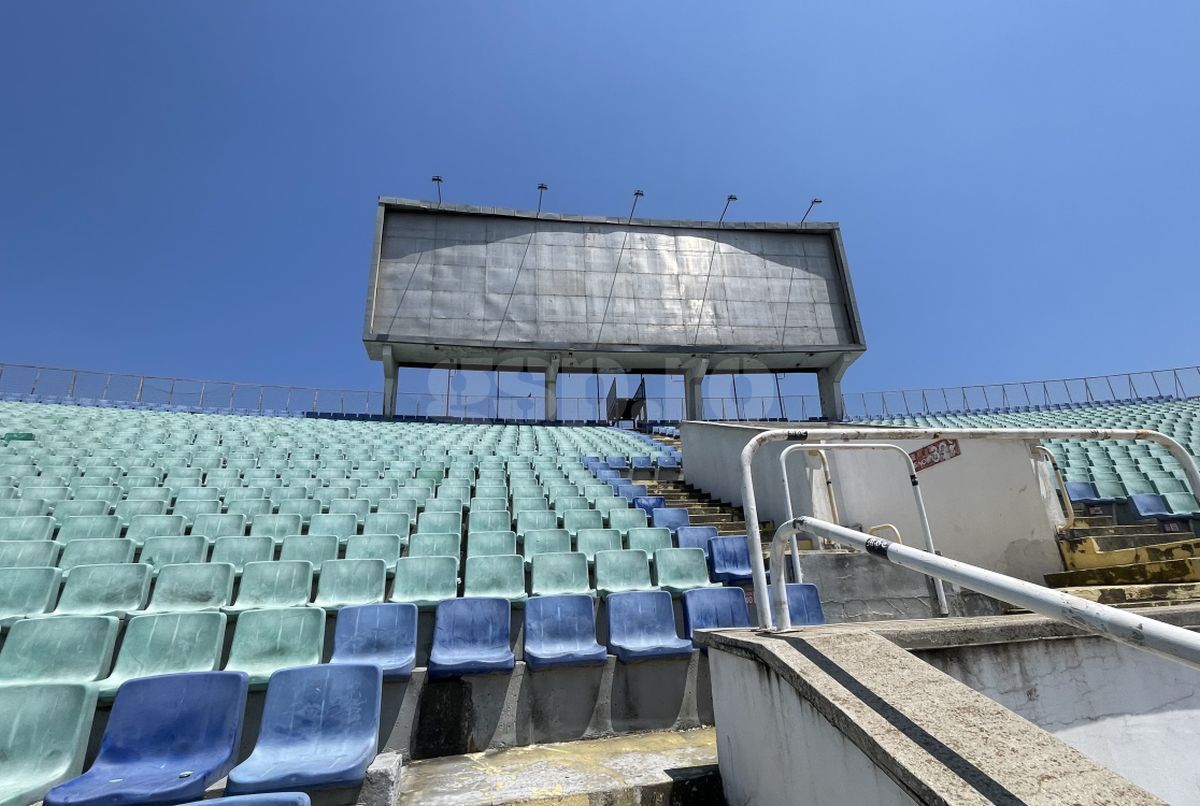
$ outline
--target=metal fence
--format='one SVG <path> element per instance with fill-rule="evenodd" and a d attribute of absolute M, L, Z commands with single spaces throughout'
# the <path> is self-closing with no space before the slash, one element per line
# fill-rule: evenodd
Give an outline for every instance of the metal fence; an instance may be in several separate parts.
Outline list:
<path fill-rule="evenodd" d="M 99 405 L 124 405 L 212 412 L 302 415 L 308 413 L 356 415 L 380 415 L 382 411 L 382 391 L 320 388 L 192 379 L 68 369 L 18 364 L 0 364 L 0 397 Z M 985 412 L 1010 408 L 1200 396 L 1200 366 L 1121 374 L 986 385 L 843 394 L 847 419 L 867 419 L 955 412 Z M 540 393 L 469 395 L 448 389 L 444 392 L 411 392 L 398 394 L 397 412 L 399 416 L 461 420 L 543 421 L 545 404 Z M 779 395 L 705 396 L 704 419 L 739 421 L 803 421 L 822 415 L 817 395 Z M 605 420 L 604 401 L 592 395 L 558 398 L 560 420 L 596 422 Z M 682 395 L 646 398 L 647 418 L 656 421 L 678 421 L 685 415 Z"/>

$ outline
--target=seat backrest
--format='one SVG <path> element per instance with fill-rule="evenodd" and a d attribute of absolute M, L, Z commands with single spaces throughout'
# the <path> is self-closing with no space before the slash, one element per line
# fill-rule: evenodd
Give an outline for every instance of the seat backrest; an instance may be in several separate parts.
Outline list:
<path fill-rule="evenodd" d="M 152 569 L 150 565 L 139 563 L 82 565 L 74 568 L 68 577 L 55 613 L 60 614 L 93 614 L 116 613 L 141 609 L 145 605 L 150 586 Z"/>
<path fill-rule="evenodd" d="M 654 552 L 666 548 L 673 548 L 672 535 L 668 529 L 661 527 L 641 527 L 630 529 L 626 539 L 628 548 L 641 550 L 646 552 L 648 556 L 653 556 Z"/>
<path fill-rule="evenodd" d="M 402 538 L 408 538 L 410 531 L 410 523 L 408 513 L 386 512 L 367 514 L 364 520 L 363 534 L 382 534 L 397 535 Z"/>
<path fill-rule="evenodd" d="M 61 547 L 53 541 L 40 541 L 9 540 L 0 542 L 0 568 L 31 567 L 52 567 L 56 565 Z"/>
<path fill-rule="evenodd" d="M 563 527 L 572 534 L 576 534 L 580 529 L 603 528 L 603 516 L 601 512 L 589 509 L 573 509 L 562 511 Z"/>
<path fill-rule="evenodd" d="M 58 596 L 61 577 L 61 569 L 45 567 L 35 568 L 0 568 L 0 618 L 46 613 L 53 606 Z"/>
<path fill-rule="evenodd" d="M 717 536 L 718 532 L 716 526 L 680 526 L 676 532 L 676 543 L 679 548 L 699 548 L 704 551 L 705 555 L 709 555 L 709 540 Z"/>
<path fill-rule="evenodd" d="M 554 512 L 547 509 L 540 510 L 527 510 L 518 513 L 516 517 L 518 535 L 523 535 L 530 531 L 555 529 L 558 525 L 558 515 Z"/>
<path fill-rule="evenodd" d="M 234 567 L 235 573 L 241 573 L 248 562 L 270 561 L 274 552 L 274 540 L 268 537 L 223 536 L 214 540 L 210 563 L 229 563 Z"/>
<path fill-rule="evenodd" d="M 294 534 L 283 537 L 280 559 L 291 561 L 306 561 L 312 564 L 314 573 L 319 573 L 326 561 L 337 559 L 338 553 L 339 541 L 336 535 L 311 534 L 305 535 Z"/>
<path fill-rule="evenodd" d="M 0 758 L 4 758 L 4 775 L 11 780 L 35 782 L 33 790 L 24 790 L 22 803 L 39 801 L 53 785 L 77 775 L 81 770 L 86 752 L 97 699 L 96 687 L 85 684 L 72 684 L 34 683 L 36 684 L 0 686 L 0 712 L 8 729 L 0 731 Z"/>
<path fill-rule="evenodd" d="M 749 550 L 745 536 L 713 537 L 709 542 L 710 550 L 710 563 L 714 573 L 743 574 L 750 573 L 750 561 Z"/>
<path fill-rule="evenodd" d="M 244 516 L 237 514 L 199 514 L 193 519 L 191 533 L 205 536 L 212 540 L 227 536 L 242 536 L 246 533 Z"/>
<path fill-rule="evenodd" d="M 1098 493 L 1095 485 L 1090 482 L 1076 482 L 1068 481 L 1065 486 L 1069 498 L 1073 501 L 1089 501 L 1098 498 Z"/>
<path fill-rule="evenodd" d="M 716 587 L 689 590 L 682 593 L 681 604 L 685 637 L 692 638 L 695 629 L 750 627 L 749 611 L 744 592 L 739 587 Z"/>
<path fill-rule="evenodd" d="M 418 608 L 412 603 L 385 603 L 348 606 L 339 611 L 335 625 L 334 644 L 331 663 L 379 662 L 386 666 L 406 666 L 410 669 L 415 657 L 418 621 Z"/>
<path fill-rule="evenodd" d="M 616 551 L 598 551 L 595 556 L 595 576 L 597 589 L 605 591 L 643 590 L 652 588 L 647 552 L 640 550 Z"/>
<path fill-rule="evenodd" d="M 147 537 L 162 536 L 177 536 L 184 535 L 186 528 L 186 519 L 181 515 L 175 514 L 171 515 L 136 515 L 131 518 L 125 534 L 126 538 L 136 540 L 140 546 Z"/>
<path fill-rule="evenodd" d="M 461 554 L 461 536 L 456 533 L 422 533 L 418 532 L 410 537 L 409 544 L 409 557 L 447 556 L 452 557 L 457 560 Z"/>
<path fill-rule="evenodd" d="M 687 508 L 682 508 L 664 507 L 653 511 L 652 516 L 652 525 L 656 527 L 663 527 L 669 529 L 673 534 L 679 527 L 689 525 L 689 514 Z"/>
<path fill-rule="evenodd" d="M 251 525 L 250 536 L 268 536 L 274 538 L 277 542 L 287 535 L 293 535 L 300 534 L 302 526 L 302 517 L 298 514 L 271 514 L 257 516 Z"/>
<path fill-rule="evenodd" d="M 76 539 L 62 547 L 62 554 L 57 565 L 66 573 L 77 566 L 99 564 L 125 563 L 132 562 L 136 547 L 134 541 L 121 538 Z"/>
<path fill-rule="evenodd" d="M 224 607 L 231 601 L 236 569 L 232 564 L 223 562 L 201 563 L 188 562 L 179 564 L 166 564 L 161 567 L 147 611 L 160 612 L 177 612 Z"/>
<path fill-rule="evenodd" d="M 240 608 L 251 606 L 273 607 L 302 605 L 308 603 L 312 584 L 312 564 L 306 561 L 281 561 L 247 562 L 244 566 L 240 589 L 237 595 L 236 605 Z"/>
<path fill-rule="evenodd" d="M 467 557 L 517 554 L 517 535 L 511 531 L 472 531 L 468 534 L 467 543 Z"/>
<path fill-rule="evenodd" d="M 677 636 L 671 595 L 664 591 L 631 591 L 611 594 L 606 601 L 610 642 L 628 646 L 652 645 L 666 639 L 674 640 Z"/>
<path fill-rule="evenodd" d="M 385 561 L 388 570 L 393 570 L 402 550 L 403 542 L 401 536 L 397 534 L 389 534 L 369 533 L 350 537 L 346 545 L 345 554 L 345 559 L 380 559 Z"/>
<path fill-rule="evenodd" d="M 524 642 L 526 647 L 542 652 L 564 652 L 590 648 L 596 644 L 594 607 L 592 597 L 583 594 L 571 595 L 536 596 L 526 602 L 524 617 Z"/>
<path fill-rule="evenodd" d="M 506 509 L 502 510 L 472 510 L 469 527 L 469 532 L 506 532 L 512 529 L 512 519 L 510 513 Z"/>
<path fill-rule="evenodd" d="M 314 514 L 310 519 L 309 534 L 330 534 L 335 535 L 341 540 L 345 540 L 350 536 L 357 533 L 358 523 L 357 517 L 352 513 Z"/>
<path fill-rule="evenodd" d="M 162 536 L 146 537 L 138 560 L 158 568 L 168 564 L 185 563 L 202 563 L 206 558 L 209 546 L 207 538 L 201 535 L 179 535 L 175 536 Z"/>
<path fill-rule="evenodd" d="M 270 607 L 245 611 L 239 615 L 225 668 L 247 671 L 258 678 L 284 666 L 320 663 L 324 640 L 325 613 L 322 608 L 310 606 Z"/>
<path fill-rule="evenodd" d="M 481 597 L 502 597 L 512 599 L 525 597 L 524 561 L 521 556 L 514 554 L 476 557 L 468 557 L 465 564 L 464 581 L 464 596 Z"/>
<path fill-rule="evenodd" d="M 437 605 L 432 649 L 458 655 L 469 653 L 473 650 L 508 649 L 510 638 L 510 604 L 507 599 L 498 597 L 470 597 L 444 600 Z"/>
<path fill-rule="evenodd" d="M 119 620 L 110 616 L 45 616 L 20 620 L 11 625 L 0 653 L 0 683 L 44 682 L 85 683 L 95 681 L 107 673 L 115 646 Z"/>
<path fill-rule="evenodd" d="M 319 606 L 330 608 L 354 604 L 366 604 L 383 602 L 386 585 L 386 562 L 378 559 L 333 559 L 325 562 L 322 567 L 314 603 Z"/>
<path fill-rule="evenodd" d="M 82 516 L 66 517 L 61 523 L 57 537 L 58 542 L 65 544 L 76 539 L 102 538 L 111 539 L 119 537 L 121 533 L 121 520 L 116 516 L 102 515 Z"/>
<path fill-rule="evenodd" d="M 532 530 L 524 534 L 523 546 L 524 550 L 524 556 L 529 560 L 538 553 L 567 552 L 571 550 L 571 539 L 570 534 L 566 529 L 550 528 Z"/>
<path fill-rule="evenodd" d="M 635 508 L 631 509 L 611 509 L 608 514 L 610 528 L 617 528 L 624 534 L 628 533 L 631 529 L 647 527 L 647 515 L 643 510 Z"/>
<path fill-rule="evenodd" d="M 418 517 L 417 533 L 451 533 L 460 534 L 462 530 L 462 517 L 461 512 L 440 512 L 427 510 Z"/>
<path fill-rule="evenodd" d="M 790 619 L 793 626 L 804 625 L 815 625 L 824 624 L 825 620 L 817 586 L 810 583 L 787 583 L 786 589 Z"/>
<path fill-rule="evenodd" d="M 585 555 L 579 552 L 559 552 L 555 553 L 541 553 L 533 556 L 531 570 L 531 589 L 534 595 L 550 595 L 576 593 L 586 593 L 589 589 L 589 580 L 587 559 Z"/>
<path fill-rule="evenodd" d="M 432 556 L 418 557 L 409 556 L 400 558 L 397 562 L 393 587 L 392 600 L 400 602 L 434 602 L 449 598 L 454 598 L 457 594 L 457 577 L 458 561 L 456 557 L 442 556 Z"/>
<path fill-rule="evenodd" d="M 55 526 L 55 520 L 48 516 L 12 516 L 8 517 L 0 517 L 0 540 L 51 540 Z"/>
<path fill-rule="evenodd" d="M 578 531 L 576 537 L 576 549 L 585 555 L 589 561 L 593 561 L 596 553 L 600 551 L 618 550 L 622 548 L 621 536 L 619 530 L 599 528 L 585 528 Z"/>

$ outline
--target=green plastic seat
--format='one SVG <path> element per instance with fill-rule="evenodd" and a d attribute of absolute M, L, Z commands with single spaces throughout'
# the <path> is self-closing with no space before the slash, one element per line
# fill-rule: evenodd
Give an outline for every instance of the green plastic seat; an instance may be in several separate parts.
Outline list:
<path fill-rule="evenodd" d="M 125 533 L 125 537 L 132 540 L 140 547 L 148 537 L 175 536 L 185 535 L 187 523 L 183 515 L 173 514 L 171 515 L 137 515 L 131 519 Z"/>
<path fill-rule="evenodd" d="M 469 527 L 469 533 L 480 532 L 496 532 L 509 531 L 512 527 L 512 519 L 510 513 L 506 510 L 488 510 L 484 511 L 473 511 L 470 518 Z"/>
<path fill-rule="evenodd" d="M 461 534 L 462 528 L 462 517 L 461 512 L 449 512 L 425 511 L 418 516 L 417 534 L 428 533 L 450 533 Z"/>
<path fill-rule="evenodd" d="M 22 806 L 40 801 L 52 787 L 81 773 L 87 747 L 97 699 L 96 687 L 86 684 L 39 684 L 0 686 L 0 714 L 4 714 L 4 729 L 0 731 L 0 757 L 3 761 L 3 773 L 0 777 L 0 804 L 7 806 Z"/>
<path fill-rule="evenodd" d="M 654 555 L 655 576 L 658 587 L 669 591 L 674 595 L 678 595 L 687 590 L 708 587 L 720 587 L 719 583 L 710 582 L 706 556 L 702 548 L 664 548 L 656 551 Z"/>
<path fill-rule="evenodd" d="M 273 539 L 268 537 L 255 537 L 225 536 L 214 539 L 209 563 L 228 563 L 233 566 L 236 574 L 241 574 L 246 563 L 268 561 L 272 560 L 275 548 Z"/>
<path fill-rule="evenodd" d="M 642 529 L 647 528 L 647 517 L 645 511 L 639 508 L 613 508 L 608 511 L 607 515 L 610 528 L 618 529 L 624 536 L 634 529 Z"/>
<path fill-rule="evenodd" d="M 384 602 L 386 585 L 386 562 L 376 559 L 336 559 L 325 562 L 320 578 L 314 604 L 327 610 L 336 610 L 346 606 Z"/>
<path fill-rule="evenodd" d="M 345 559 L 378 559 L 384 561 L 388 574 L 393 573 L 403 548 L 403 541 L 400 535 L 394 534 L 365 534 L 351 537 L 347 542 L 345 552 Z"/>
<path fill-rule="evenodd" d="M 257 608 L 294 607 L 308 604 L 311 595 L 313 572 L 311 563 L 304 561 L 268 561 L 264 562 L 248 562 L 244 565 L 240 584 L 235 603 L 222 609 L 227 612 L 240 613 Z"/>
<path fill-rule="evenodd" d="M 231 563 L 216 562 L 212 563 L 184 563 L 164 565 L 159 572 L 151 599 L 144 612 L 177 612 L 218 609 L 227 606 L 232 598 L 235 575 L 235 568 Z"/>
<path fill-rule="evenodd" d="M 242 536 L 246 534 L 246 522 L 243 516 L 236 514 L 203 514 L 198 516 L 193 520 L 190 533 L 194 535 L 202 535 L 214 541 L 220 538 L 228 536 Z"/>
<path fill-rule="evenodd" d="M 567 512 L 576 511 L 586 511 L 591 510 L 590 502 L 584 496 L 564 496 L 553 502 L 552 508 L 563 517 Z"/>
<path fill-rule="evenodd" d="M 70 499 L 72 496 L 72 491 L 70 487 L 57 485 L 55 486 L 22 486 L 21 495 L 25 497 L 40 499 L 50 502 L 51 506 L 58 502 Z"/>
<path fill-rule="evenodd" d="M 456 533 L 422 533 L 418 532 L 409 538 L 408 555 L 412 557 L 447 556 L 452 557 L 457 561 L 461 554 L 461 535 Z"/>
<path fill-rule="evenodd" d="M 645 551 L 647 556 L 653 558 L 655 552 L 661 549 L 673 548 L 674 544 L 669 529 L 662 527 L 637 527 L 630 529 L 626 537 L 627 548 Z"/>
<path fill-rule="evenodd" d="M 157 571 L 163 566 L 172 564 L 193 563 L 203 563 L 206 559 L 209 547 L 208 539 L 201 535 L 148 536 L 143 544 L 139 557 L 139 562 L 150 564 Z"/>
<path fill-rule="evenodd" d="M 59 526 L 68 518 L 75 516 L 96 516 L 108 514 L 112 504 L 103 500 L 70 499 L 65 501 L 60 501 L 54 508 L 54 519 Z"/>
<path fill-rule="evenodd" d="M 512 505 L 511 510 L 514 516 L 519 519 L 522 514 L 534 512 L 542 512 L 549 511 L 549 505 L 547 499 L 543 496 L 539 495 L 531 496 L 518 496 L 514 494 L 512 501 Z"/>
<path fill-rule="evenodd" d="M 118 516 L 102 515 L 93 516 L 72 516 L 62 521 L 57 535 L 57 541 L 64 545 L 75 539 L 113 539 L 121 537 L 122 523 Z"/>
<path fill-rule="evenodd" d="M 442 497 L 440 489 L 438 495 L 434 498 L 426 500 L 424 509 L 426 513 L 435 512 L 441 512 L 462 513 L 464 507 L 462 498 L 455 496 Z"/>
<path fill-rule="evenodd" d="M 19 618 L 46 613 L 53 607 L 58 596 L 61 579 L 61 569 L 48 567 L 34 567 L 32 568 L 0 568 L 0 626 L 6 625 Z"/>
<path fill-rule="evenodd" d="M 272 514 L 272 505 L 269 499 L 263 498 L 247 498 L 230 501 L 226 503 L 226 514 L 242 515 L 251 526 L 255 518 Z"/>
<path fill-rule="evenodd" d="M 216 670 L 219 666 L 226 628 L 226 615 L 215 611 L 158 613 L 134 616 L 128 623 L 121 646 L 111 673 L 97 683 L 100 699 L 106 701 L 113 698 L 121 684 L 129 680 L 147 676 Z"/>
<path fill-rule="evenodd" d="M 166 514 L 167 506 L 166 502 L 155 500 L 125 500 L 117 502 L 114 508 L 114 517 L 118 518 L 123 525 L 127 525 L 136 517 L 142 515 L 161 515 Z"/>
<path fill-rule="evenodd" d="M 303 523 L 308 523 L 313 516 L 321 513 L 322 505 L 320 501 L 312 499 L 302 498 L 304 499 L 290 499 L 279 501 L 277 509 L 279 515 L 299 515 Z"/>
<path fill-rule="evenodd" d="M 589 563 L 594 562 L 596 551 L 620 550 L 622 546 L 621 534 L 617 529 L 585 528 L 579 530 L 576 534 L 576 550 L 586 556 Z"/>
<path fill-rule="evenodd" d="M 398 535 L 403 541 L 408 538 L 411 525 L 407 513 L 372 513 L 367 515 L 364 520 L 363 535 Z"/>
<path fill-rule="evenodd" d="M 600 529 L 604 527 L 603 516 L 599 511 L 587 509 L 573 509 L 561 511 L 563 526 L 572 536 L 576 536 L 581 529 Z"/>
<path fill-rule="evenodd" d="M 53 541 L 0 540 L 0 568 L 35 567 L 51 567 L 57 564 L 61 546 Z"/>
<path fill-rule="evenodd" d="M 126 494 L 127 500 L 151 500 L 160 501 L 168 504 L 173 500 L 172 491 L 168 488 L 153 486 L 154 479 L 148 479 L 148 484 L 138 484 L 135 486 L 128 486 Z M 131 478 L 128 480 L 132 483 L 136 480 Z M 138 479 L 139 482 L 143 480 Z"/>
<path fill-rule="evenodd" d="M 397 560 L 392 594 L 389 601 L 398 602 L 410 602 L 421 608 L 434 608 L 439 601 L 457 596 L 457 579 L 458 561 L 457 557 L 441 556 L 407 556 Z"/>
<path fill-rule="evenodd" d="M 43 616 L 18 620 L 10 628 L 0 653 L 0 685 L 19 683 L 91 683 L 106 675 L 112 660 L 120 620 L 110 616 Z"/>
<path fill-rule="evenodd" d="M 597 591 L 603 596 L 620 592 L 656 589 L 651 580 L 648 555 L 642 550 L 618 550 L 616 551 L 598 551 L 595 556 L 595 577 Z"/>
<path fill-rule="evenodd" d="M 531 595 L 536 596 L 567 594 L 581 594 L 596 595 L 590 587 L 587 558 L 581 552 L 564 552 L 560 553 L 542 553 L 534 556 L 531 565 Z"/>
<path fill-rule="evenodd" d="M 265 514 L 255 518 L 250 527 L 250 536 L 267 536 L 273 538 L 277 544 L 281 543 L 286 535 L 297 535 L 301 533 L 303 521 L 299 514 Z"/>
<path fill-rule="evenodd" d="M 0 500 L 0 520 L 11 517 L 24 517 L 49 516 L 51 508 L 50 504 L 42 499 L 23 498 Z"/>
<path fill-rule="evenodd" d="M 467 543 L 467 557 L 480 556 L 509 555 L 517 553 L 517 538 L 515 532 L 504 530 L 499 531 L 473 531 L 468 534 Z"/>
<path fill-rule="evenodd" d="M 177 500 L 172 508 L 172 514 L 181 515 L 189 523 L 193 523 L 193 532 L 195 521 L 200 517 L 219 514 L 220 508 L 220 503 L 217 499 L 207 500 Z"/>
<path fill-rule="evenodd" d="M 465 564 L 464 583 L 464 596 L 473 597 L 494 597 L 507 599 L 513 603 L 520 603 L 526 600 L 524 559 L 519 555 L 504 555 L 468 557 Z"/>
<path fill-rule="evenodd" d="M 533 530 L 525 534 L 523 540 L 524 557 L 526 562 L 530 562 L 533 556 L 540 553 L 558 553 L 571 551 L 571 535 L 565 529 L 552 528 Z"/>
<path fill-rule="evenodd" d="M 188 486 L 180 486 L 176 493 L 176 505 L 188 500 L 205 500 L 218 501 L 220 496 L 220 491 L 212 487 Z M 174 484 L 173 477 L 168 475 L 167 484 Z"/>
<path fill-rule="evenodd" d="M 358 531 L 358 518 L 351 513 L 315 514 L 310 520 L 308 532 L 312 534 L 333 535 L 337 536 L 340 542 L 344 542 Z"/>
<path fill-rule="evenodd" d="M 55 523 L 54 518 L 47 516 L 12 516 L 8 517 L 0 517 L 0 540 L 50 540 L 53 534 Z"/>
<path fill-rule="evenodd" d="M 312 534 L 302 535 L 297 535 L 284 536 L 280 555 L 280 559 L 286 561 L 306 561 L 310 563 L 314 574 L 320 574 L 324 563 L 338 558 L 339 542 L 337 536 Z"/>
<path fill-rule="evenodd" d="M 82 485 L 68 485 L 74 492 L 74 497 L 70 500 L 93 501 L 102 502 L 106 507 L 111 507 L 122 499 L 122 491 L 120 487 L 111 484 L 95 485 L 80 484 Z"/>
<path fill-rule="evenodd" d="M 319 664 L 323 650 L 326 615 L 323 608 L 311 606 L 273 607 L 249 610 L 239 615 L 224 669 L 249 673 L 251 686 L 264 686 L 272 673 L 282 668 Z"/>
<path fill-rule="evenodd" d="M 361 524 L 370 512 L 371 505 L 370 501 L 366 499 L 355 498 L 353 499 L 336 499 L 330 502 L 328 509 L 330 514 L 349 514 L 354 515 L 357 523 Z"/>
<path fill-rule="evenodd" d="M 65 578 L 73 568 L 84 565 L 128 563 L 133 562 L 136 546 L 133 541 L 122 538 L 75 539 L 64 546 L 57 566 L 62 569 Z"/>
<path fill-rule="evenodd" d="M 407 515 L 409 519 L 410 527 L 416 523 L 418 508 L 418 501 L 410 497 L 397 498 L 387 499 L 380 501 L 377 507 L 377 514 L 403 514 Z"/>
<path fill-rule="evenodd" d="M 57 615 L 112 615 L 120 617 L 131 611 L 141 610 L 145 605 L 151 584 L 152 568 L 147 564 L 135 563 L 83 565 L 74 567 L 66 580 L 57 606 L 53 612 Z"/>
<path fill-rule="evenodd" d="M 508 511 L 508 502 L 506 497 L 475 497 L 470 500 L 470 508 L 473 514 L 483 512 Z"/>
<path fill-rule="evenodd" d="M 538 530 L 552 530 L 558 528 L 558 517 L 555 512 L 548 510 L 528 510 L 519 513 L 516 517 L 517 528 L 516 529 L 518 536 L 523 536 L 528 532 Z"/>

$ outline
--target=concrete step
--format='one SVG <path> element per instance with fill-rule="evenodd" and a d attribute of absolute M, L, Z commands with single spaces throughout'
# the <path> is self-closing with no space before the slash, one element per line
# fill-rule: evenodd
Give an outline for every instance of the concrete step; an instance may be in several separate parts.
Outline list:
<path fill-rule="evenodd" d="M 1100 551 L 1110 551 L 1127 548 L 1133 548 L 1172 543 L 1198 539 L 1190 532 L 1173 533 L 1155 532 L 1144 532 L 1123 535 L 1099 536 L 1084 539 L 1094 542 Z"/>
<path fill-rule="evenodd" d="M 1110 515 L 1085 515 L 1075 514 L 1074 522 L 1077 526 L 1084 527 L 1114 525 L 1114 518 Z"/>
<path fill-rule="evenodd" d="M 1114 525 L 1081 527 L 1077 526 L 1063 531 L 1064 536 L 1070 538 L 1096 537 L 1103 536 L 1117 536 L 1131 534 L 1139 534 L 1155 532 L 1162 534 L 1162 528 L 1156 522 L 1152 525 L 1142 525 L 1138 524 L 1128 525 Z"/>
<path fill-rule="evenodd" d="M 1200 539 L 1195 539 L 1116 548 L 1105 551 L 1094 537 L 1076 541 L 1060 541 L 1058 545 L 1065 564 L 1068 570 L 1081 570 L 1192 558 L 1200 555 Z"/>
<path fill-rule="evenodd" d="M 612 804 L 685 804 L 703 806 L 725 804 L 717 765 L 715 729 L 709 728 L 677 732 L 655 732 L 601 739 L 521 747 L 481 753 L 416 761 L 404 767 L 397 806 L 480 806 L 569 804 L 573 806 L 598 806 Z"/>
<path fill-rule="evenodd" d="M 729 519 L 727 515 L 720 513 L 697 514 L 693 511 L 689 511 L 689 522 L 693 525 L 720 525 L 728 522 Z"/>
<path fill-rule="evenodd" d="M 1055 588 L 1107 585 L 1131 585 L 1200 582 L 1200 558 L 1188 558 L 1120 565 L 1045 574 L 1046 585 Z"/>
<path fill-rule="evenodd" d="M 1063 592 L 1071 594 L 1090 601 L 1117 607 L 1125 607 L 1155 604 L 1175 604 L 1200 600 L 1200 583 L 1164 583 L 1162 584 L 1128 585 L 1106 585 L 1063 588 Z"/>

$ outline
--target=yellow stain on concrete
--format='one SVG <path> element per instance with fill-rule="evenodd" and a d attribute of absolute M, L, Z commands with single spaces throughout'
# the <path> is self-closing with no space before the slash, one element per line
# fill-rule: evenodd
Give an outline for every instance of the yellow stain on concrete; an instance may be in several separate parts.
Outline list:
<path fill-rule="evenodd" d="M 1182 559 L 1191 559 L 1200 556 L 1200 540 L 1166 541 L 1159 544 L 1109 550 L 1101 550 L 1095 538 L 1085 538 L 1077 541 L 1060 541 L 1059 547 L 1068 570 L 1082 570 L 1124 565 Z"/>

